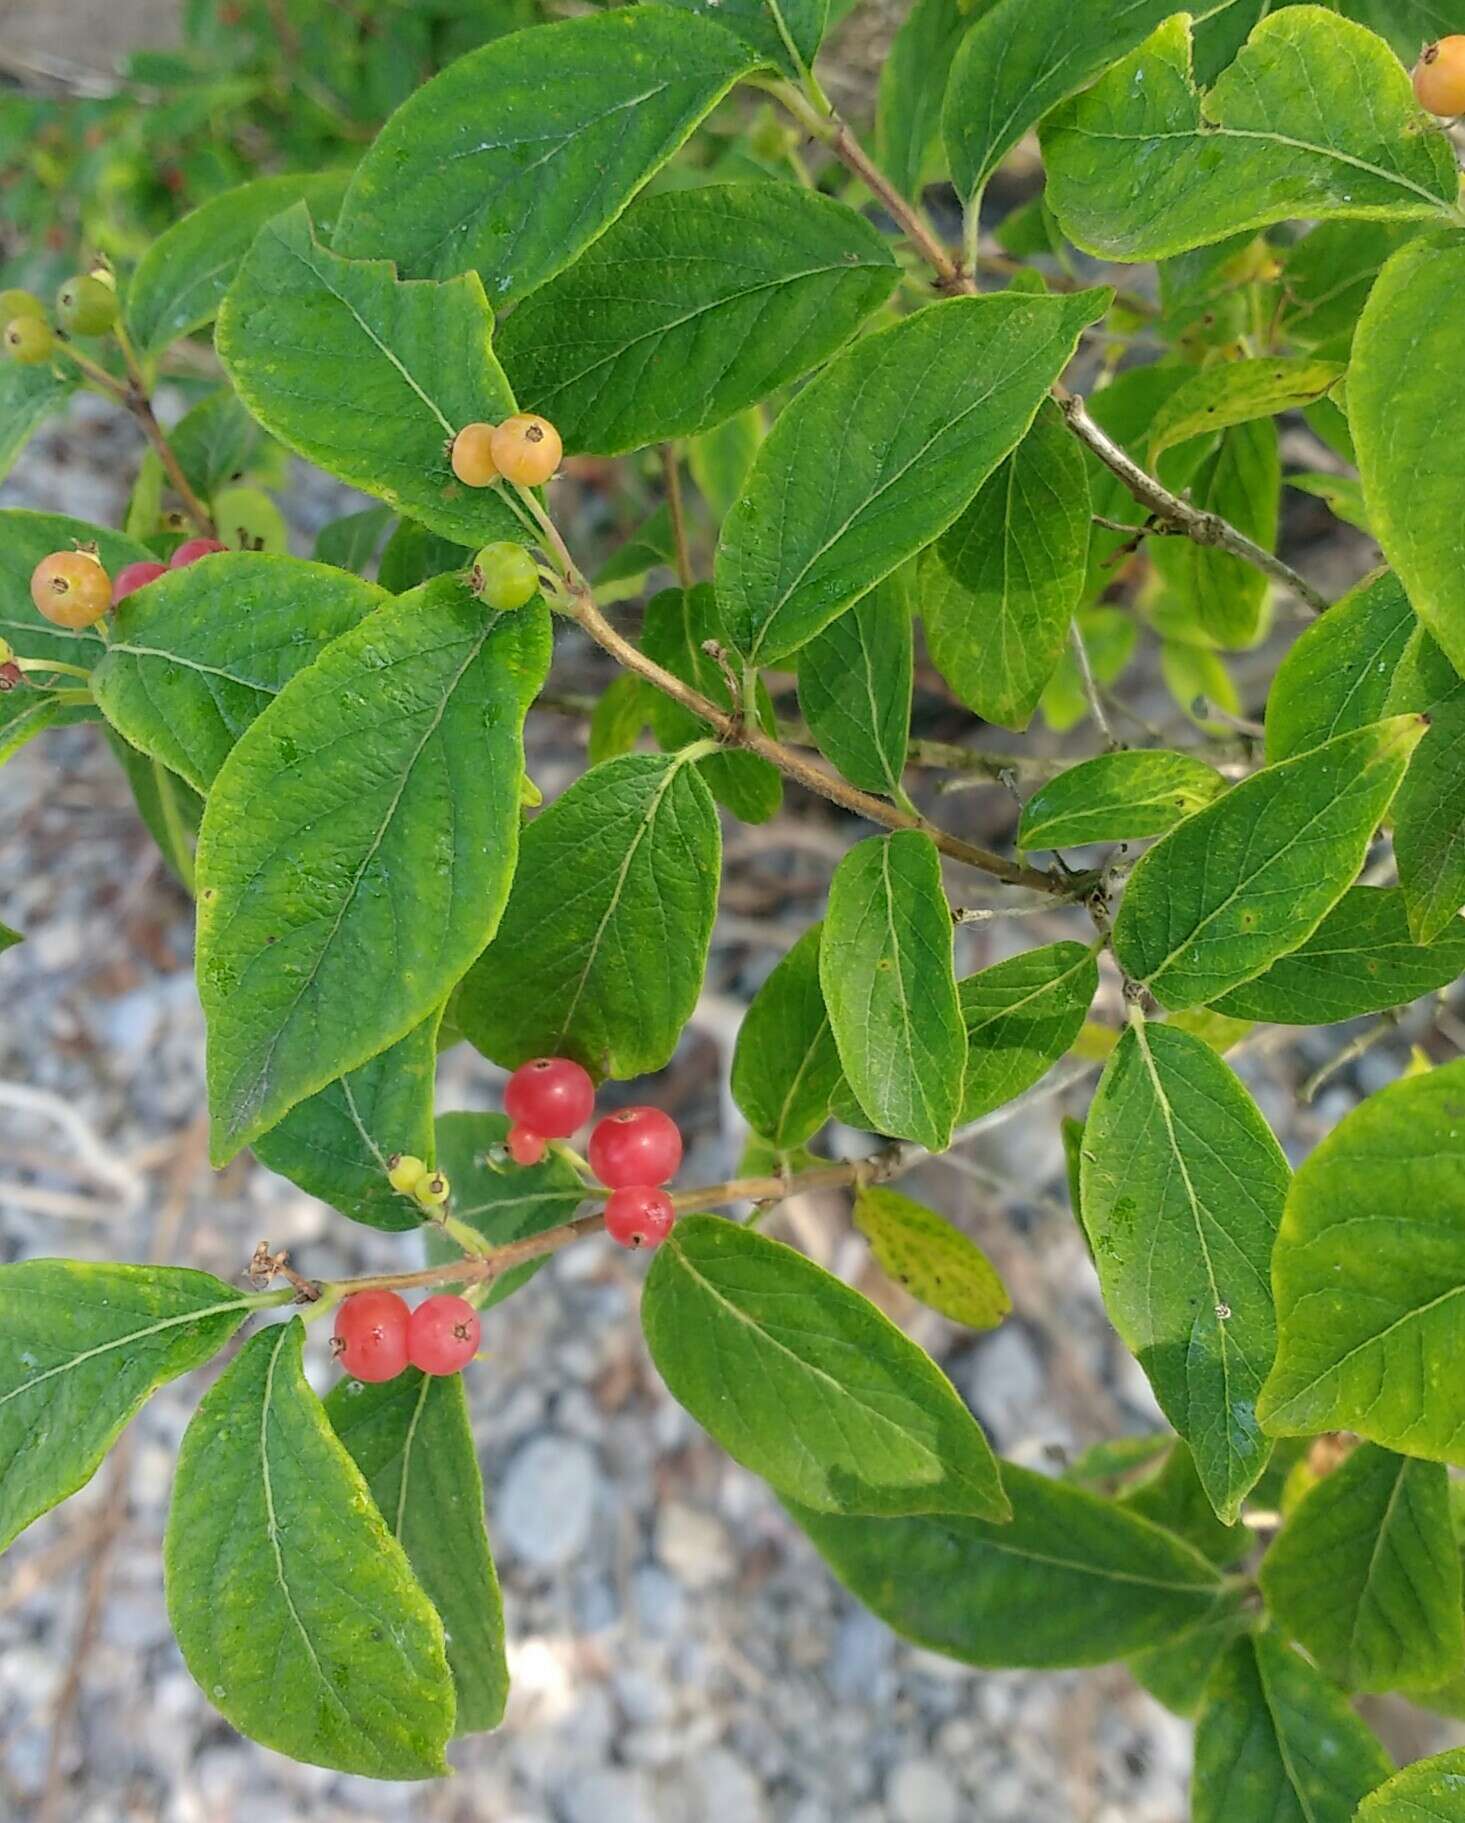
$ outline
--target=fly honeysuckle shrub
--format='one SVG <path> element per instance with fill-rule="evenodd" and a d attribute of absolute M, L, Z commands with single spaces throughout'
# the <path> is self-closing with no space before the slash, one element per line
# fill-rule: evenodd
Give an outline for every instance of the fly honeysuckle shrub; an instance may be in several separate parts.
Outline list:
<path fill-rule="evenodd" d="M 849 1590 L 904 1635 L 975 1666 L 1071 1667 L 1117 1660 L 1197 1728 L 1193 1815 L 1204 1823 L 1465 1818 L 1452 1757 L 1394 1772 L 1353 1698 L 1387 1690 L 1459 1714 L 1465 1635 L 1452 1465 L 1465 1465 L 1465 1070 L 1451 998 L 1465 965 L 1465 216 L 1452 116 L 1464 109 L 1462 0 L 1210 9 L 915 0 L 883 60 L 872 130 L 833 111 L 817 74 L 826 8 L 684 1 L 546 19 L 505 7 L 422 86 L 400 81 L 379 133 L 244 180 L 135 246 L 92 230 L 41 293 L 23 259 L 0 272 L 0 453 L 88 388 L 133 414 L 147 441 L 120 529 L 19 509 L 0 514 L 3 754 L 61 724 L 101 723 L 196 911 L 214 1163 L 245 1150 L 353 1220 L 403 1237 L 394 1271 L 337 1283 L 261 1244 L 230 1284 L 192 1269 L 27 1259 L 0 1269 L 0 1543 L 84 1484 L 150 1391 L 234 1345 L 183 1439 L 166 1546 L 168 1606 L 189 1669 L 235 1728 L 297 1759 L 387 1779 L 442 1774 L 453 1736 L 494 1727 L 506 1701 L 505 1632 L 466 1400 L 497 1306 L 560 1247 L 616 1243 L 649 1255 L 640 1307 L 648 1352 L 673 1396 L 771 1489 Z M 895 1187 L 921 1161 L 1096 1074 L 1085 1116 L 1062 1123 L 1073 1200 L 1111 1320 L 1147 1375 L 1167 1429 L 1101 1443 L 1048 1479 L 1001 1460 L 946 1376 L 875 1304 L 759 1225 L 789 1195 L 841 1188 L 881 1270 L 952 1323 L 989 1330 L 1013 1308 L 998 1273 L 960 1228 Z M 702 992 L 728 822 L 768 820 L 795 787 L 846 812 L 822 916 L 776 964 L 745 1013 L 729 1085 L 751 1134 L 742 1176 L 698 1189 L 680 1184 L 683 1134 L 652 1098 L 596 1116 L 601 1089 L 666 1067 Z M 1402 1019 L 1413 1059 L 1303 1156 L 1288 1156 L 1246 1084 L 1248 1048 L 1333 1026 L 1329 1074 Z M 524 728 L 551 678 L 560 621 L 614 660 L 579 778 L 546 805 L 524 771 Z M 560 473 L 584 456 L 656 508 L 607 559 L 571 548 Z M 376 498 L 289 554 L 283 451 Z M 1354 586 L 1325 592 L 1278 549 L 1284 498 L 1347 526 Z M 435 1057 L 464 1041 L 508 1073 L 503 1115 L 437 1111 Z M 1058 937 L 959 975 L 957 926 L 1038 908 Z M 911 738 L 917 627 L 963 721 L 948 741 Z M 1036 128 L 1044 185 L 1004 214 L 992 178 Z M 293 47 L 312 103 L 343 79 L 312 28 Z M 971 839 L 948 784 L 989 788 L 996 849 Z M 223 6 L 190 13 L 216 55 L 259 21 Z M 1141 662 L 1175 698 L 1162 727 L 1125 701 Z M 340 1369 L 324 1401 L 302 1371 L 306 1344 Z M 188 395 L 166 433 L 152 405 L 164 377 Z M 832 1119 L 871 1136 L 854 1158 L 824 1144 Z"/>

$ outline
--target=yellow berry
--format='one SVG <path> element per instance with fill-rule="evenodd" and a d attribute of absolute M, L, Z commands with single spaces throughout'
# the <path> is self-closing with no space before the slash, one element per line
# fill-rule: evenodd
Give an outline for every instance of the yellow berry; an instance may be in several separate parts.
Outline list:
<path fill-rule="evenodd" d="M 97 557 L 86 551 L 73 550 L 54 553 L 42 559 L 32 573 L 30 588 L 32 600 L 38 612 L 53 624 L 74 630 L 91 626 L 107 612 L 112 600 L 111 580 Z"/>
<path fill-rule="evenodd" d="M 450 1194 L 450 1184 L 446 1176 L 440 1172 L 434 1172 L 424 1176 L 415 1186 L 413 1193 L 420 1205 L 426 1209 L 434 1210 L 439 1208 L 447 1202 Z"/>
<path fill-rule="evenodd" d="M 402 1194 L 412 1194 L 427 1172 L 428 1168 L 423 1160 L 413 1155 L 394 1154 L 388 1160 L 388 1180 L 392 1188 Z"/>
<path fill-rule="evenodd" d="M 509 480 L 524 486 L 536 486 L 549 479 L 559 466 L 562 455 L 562 443 L 558 432 L 548 420 L 532 414 L 510 417 L 494 430 L 491 444 L 492 458 L 499 472 Z"/>
<path fill-rule="evenodd" d="M 1451 118 L 1465 114 L 1465 34 L 1454 34 L 1425 47 L 1413 72 L 1413 83 L 1416 97 L 1425 109 L 1441 118 Z"/>
<path fill-rule="evenodd" d="M 464 426 L 454 437 L 451 454 L 451 463 L 455 475 L 464 485 L 480 489 L 489 485 L 500 476 L 491 451 L 496 428 L 487 423 L 475 422 Z"/>

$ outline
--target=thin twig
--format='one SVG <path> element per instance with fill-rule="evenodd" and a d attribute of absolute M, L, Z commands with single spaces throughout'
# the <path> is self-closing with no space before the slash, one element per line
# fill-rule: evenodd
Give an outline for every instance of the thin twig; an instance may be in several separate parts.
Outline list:
<path fill-rule="evenodd" d="M 1078 896 L 1079 884 L 1009 859 L 937 827 L 886 800 L 864 792 L 823 769 L 810 758 L 763 732 L 753 721 L 723 709 L 652 660 L 616 630 L 604 616 L 577 571 L 567 578 L 567 610 L 591 638 L 627 669 L 637 673 L 710 726 L 720 741 L 754 752 L 809 789 L 865 819 L 891 829 L 917 829 L 928 835 L 942 853 L 1004 881 L 1063 899 Z"/>
<path fill-rule="evenodd" d="M 1326 597 L 1286 563 L 1214 513 L 1202 511 L 1169 490 L 1137 464 L 1090 417 L 1081 398 L 1068 392 L 1059 382 L 1051 390 L 1075 435 L 1121 480 L 1133 496 L 1150 510 L 1157 528 L 1186 536 L 1203 546 L 1222 549 L 1263 571 L 1319 614 L 1330 606 Z M 976 280 L 949 254 L 921 215 L 882 175 L 837 114 L 824 119 L 790 84 L 769 85 L 788 110 L 869 188 L 936 275 L 938 290 L 975 295 Z"/>
<path fill-rule="evenodd" d="M 1310 1076 L 1299 1088 L 1299 1099 L 1305 1106 L 1312 1103 L 1323 1086 L 1353 1062 L 1364 1055 L 1396 1030 L 1400 1021 L 1401 1009 L 1390 1009 L 1382 1013 L 1374 1024 L 1356 1036 L 1333 1057 Z"/>
<path fill-rule="evenodd" d="M 675 1193 L 671 1199 L 679 1212 L 707 1210 L 743 1202 L 771 1205 L 816 1191 L 855 1188 L 886 1183 L 947 1154 L 934 1152 L 914 1142 L 900 1141 L 860 1158 L 818 1166 L 802 1172 L 744 1177 Z M 377 1275 L 325 1283 L 322 1290 L 333 1300 L 365 1289 L 388 1288 L 400 1290 L 444 1284 L 488 1283 L 513 1267 L 553 1253 L 604 1230 L 604 1216 L 597 1212 L 494 1248 L 478 1256 L 405 1273 Z M 1054 1070 L 1046 1079 L 1012 1101 L 970 1123 L 953 1136 L 950 1151 L 1003 1124 L 1034 1103 L 1055 1098 L 1099 1067 L 1097 1061 L 1077 1060 L 1067 1069 Z M 587 1185 L 586 1198 L 607 1198 L 609 1190 Z"/>
<path fill-rule="evenodd" d="M 69 343 L 62 343 L 65 353 L 97 388 L 126 409 L 136 420 L 163 467 L 189 518 L 202 536 L 213 537 L 215 528 L 210 514 L 189 483 L 153 410 L 145 378 L 125 338 L 118 339 L 129 368 L 129 381 L 125 384 Z"/>
<path fill-rule="evenodd" d="M 672 529 L 677 573 L 681 587 L 685 590 L 693 586 L 693 575 L 689 552 L 678 456 L 674 445 L 668 442 L 660 446 L 667 500 Z"/>
<path fill-rule="evenodd" d="M 1117 739 L 1107 716 L 1081 628 L 1075 619 L 1070 626 L 1070 639 L 1081 684 L 1095 722 L 1109 750 L 1116 751 L 1124 744 Z"/>
<path fill-rule="evenodd" d="M 1325 612 L 1330 605 L 1326 597 L 1287 563 L 1242 533 L 1219 515 L 1196 508 L 1152 477 L 1098 426 L 1087 410 L 1084 400 L 1059 386 L 1053 392 L 1073 433 L 1120 479 L 1132 496 L 1148 509 L 1158 528 L 1186 536 L 1204 547 L 1221 549 L 1261 570 L 1317 612 Z"/>

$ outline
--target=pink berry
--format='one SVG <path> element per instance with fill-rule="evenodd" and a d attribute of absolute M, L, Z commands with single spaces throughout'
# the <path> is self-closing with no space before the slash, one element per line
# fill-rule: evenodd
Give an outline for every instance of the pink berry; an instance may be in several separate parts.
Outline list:
<path fill-rule="evenodd" d="M 593 1111 L 595 1095 L 593 1082 L 582 1066 L 566 1057 L 536 1058 L 520 1066 L 511 1076 L 504 1093 L 504 1110 L 513 1122 L 548 1138 L 567 1139 L 587 1121 Z"/>
<path fill-rule="evenodd" d="M 169 567 L 173 569 L 181 569 L 208 555 L 226 551 L 228 547 L 216 539 L 200 537 L 186 541 L 177 547 L 169 561 Z"/>
<path fill-rule="evenodd" d="M 408 1358 L 413 1366 L 430 1375 L 450 1375 L 459 1372 L 476 1353 L 481 1339 L 481 1325 L 478 1311 L 461 1296 L 441 1293 L 428 1298 L 410 1314 L 407 1346 Z"/>
<path fill-rule="evenodd" d="M 675 1217 L 674 1206 L 664 1190 L 646 1186 L 632 1186 L 615 1189 L 607 1200 L 605 1212 L 606 1233 L 618 1244 L 630 1248 L 653 1248 L 660 1244 L 671 1230 Z"/>
<path fill-rule="evenodd" d="M 541 1162 L 547 1148 L 547 1142 L 544 1136 L 525 1127 L 517 1125 L 511 1128 L 506 1142 L 510 1156 L 520 1166 L 533 1166 Z"/>
<path fill-rule="evenodd" d="M 167 573 L 169 567 L 163 563 L 143 561 L 124 566 L 116 575 L 113 586 L 113 604 L 118 602 Z"/>
<path fill-rule="evenodd" d="M 340 1363 L 345 1372 L 361 1381 L 375 1383 L 390 1380 L 402 1372 L 408 1361 L 409 1310 L 404 1300 L 394 1292 L 382 1289 L 361 1291 L 346 1298 L 337 1313 L 334 1330 Z"/>
<path fill-rule="evenodd" d="M 664 1184 L 674 1176 L 682 1160 L 683 1141 L 676 1123 L 661 1110 L 646 1105 L 622 1110 L 601 1120 L 592 1132 L 588 1152 L 590 1165 L 600 1181 L 613 1189 Z"/>

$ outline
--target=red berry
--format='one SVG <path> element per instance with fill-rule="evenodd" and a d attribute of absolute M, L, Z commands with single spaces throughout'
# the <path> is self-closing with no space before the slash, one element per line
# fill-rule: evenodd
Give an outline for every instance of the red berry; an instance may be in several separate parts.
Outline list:
<path fill-rule="evenodd" d="M 516 1125 L 510 1129 L 506 1142 L 510 1156 L 518 1166 L 533 1166 L 541 1162 L 547 1148 L 547 1141 L 542 1135 L 524 1126 Z"/>
<path fill-rule="evenodd" d="M 653 1248 L 660 1244 L 671 1230 L 675 1217 L 674 1206 L 664 1190 L 646 1186 L 616 1188 L 607 1200 L 605 1212 L 606 1232 L 616 1243 L 629 1248 Z"/>
<path fill-rule="evenodd" d="M 159 562 L 142 561 L 124 566 L 118 573 L 114 581 L 113 590 L 114 603 L 121 601 L 134 592 L 166 574 L 168 566 Z"/>
<path fill-rule="evenodd" d="M 590 1076 L 578 1063 L 564 1057 L 533 1059 L 519 1067 L 511 1076 L 504 1094 L 504 1109 L 513 1122 L 547 1138 L 567 1139 L 588 1120 L 594 1108 L 595 1090 Z"/>
<path fill-rule="evenodd" d="M 389 1380 L 401 1373 L 407 1364 L 410 1312 L 404 1300 L 394 1292 L 382 1289 L 361 1291 L 346 1298 L 336 1316 L 334 1332 L 338 1346 L 338 1359 L 345 1372 L 360 1380 L 373 1383 Z"/>
<path fill-rule="evenodd" d="M 664 1184 L 674 1176 L 682 1159 L 683 1145 L 678 1126 L 667 1114 L 654 1107 L 643 1106 L 624 1109 L 600 1121 L 591 1135 L 588 1152 L 590 1165 L 601 1182 L 614 1189 Z"/>
<path fill-rule="evenodd" d="M 169 560 L 169 567 L 173 569 L 181 569 L 208 555 L 226 551 L 228 547 L 216 539 L 200 537 L 187 540 L 178 546 Z"/>
<path fill-rule="evenodd" d="M 408 1331 L 408 1358 L 413 1366 L 430 1375 L 448 1375 L 458 1373 L 476 1353 L 481 1339 L 481 1325 L 478 1313 L 463 1297 L 448 1294 L 430 1296 L 411 1313 Z"/>

